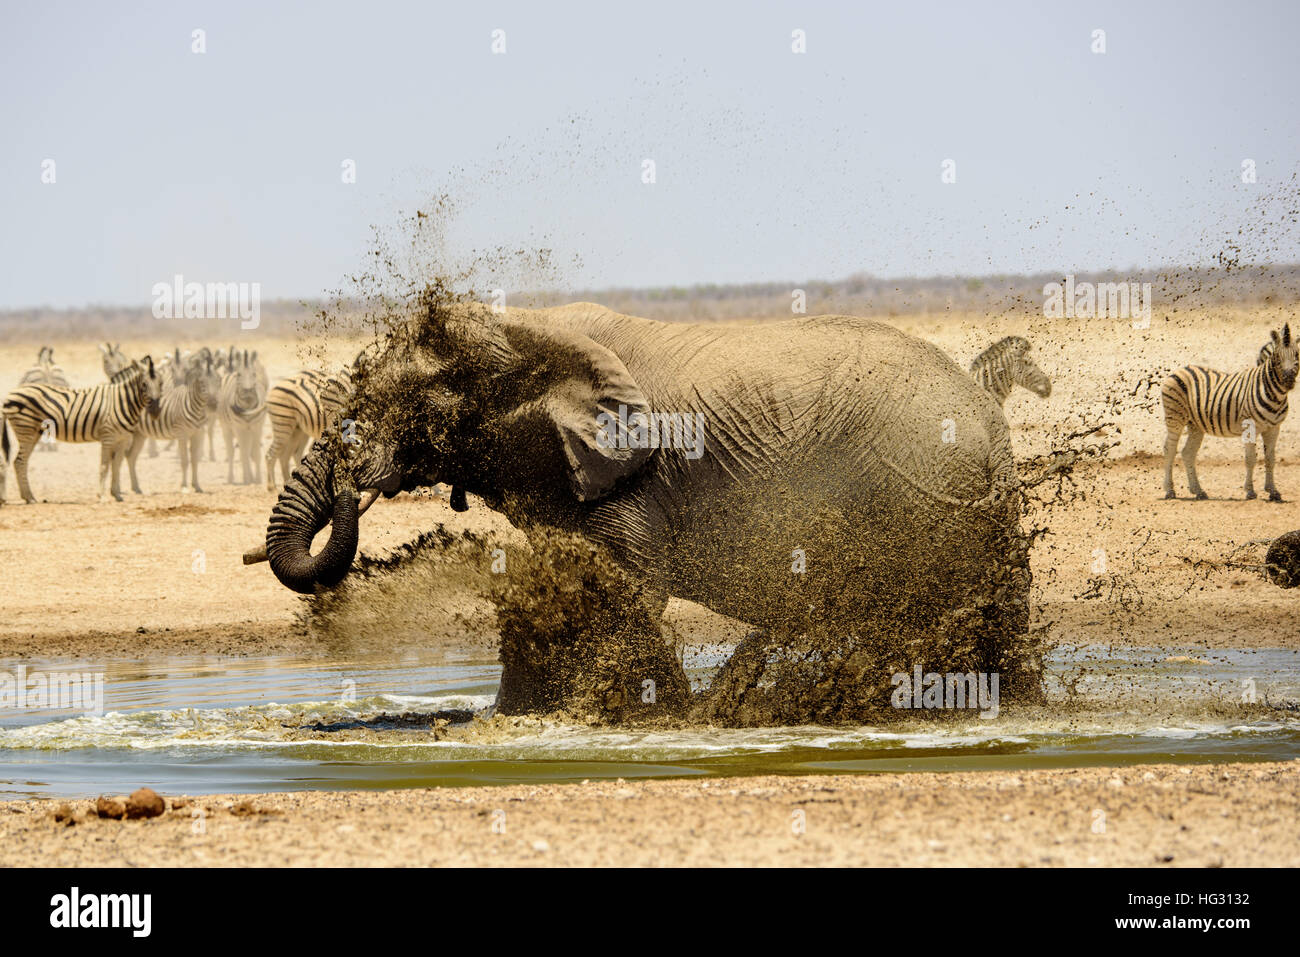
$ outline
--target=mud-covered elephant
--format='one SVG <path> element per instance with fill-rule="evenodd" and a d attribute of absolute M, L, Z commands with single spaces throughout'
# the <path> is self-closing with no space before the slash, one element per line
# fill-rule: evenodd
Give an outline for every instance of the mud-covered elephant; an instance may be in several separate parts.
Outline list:
<path fill-rule="evenodd" d="M 453 486 L 452 506 L 464 509 L 468 492 L 521 528 L 552 527 L 582 533 L 662 595 L 681 597 L 761 628 L 825 614 L 840 623 L 899 621 L 922 628 L 962 614 L 1023 632 L 1029 579 L 1007 423 L 996 403 L 938 348 L 880 322 L 845 316 L 824 316 L 738 326 L 669 323 L 622 315 L 592 304 L 497 313 L 473 303 L 427 307 L 357 360 L 357 442 L 316 445 L 284 488 L 270 518 L 265 547 L 276 577 L 300 593 L 341 582 L 356 555 L 359 494 L 372 489 L 388 495 L 441 482 Z M 332 521 L 328 543 L 313 557 L 313 536 Z"/>

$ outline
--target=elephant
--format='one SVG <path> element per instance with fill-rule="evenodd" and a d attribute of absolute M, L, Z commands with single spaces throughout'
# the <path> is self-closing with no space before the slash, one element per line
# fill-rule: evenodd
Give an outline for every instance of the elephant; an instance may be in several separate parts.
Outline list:
<path fill-rule="evenodd" d="M 588 302 L 528 311 L 461 302 L 417 308 L 358 358 L 355 370 L 357 442 L 317 442 L 279 494 L 266 531 L 266 556 L 281 583 L 302 594 L 341 583 L 356 555 L 359 501 L 446 482 L 453 509 L 465 510 L 470 493 L 521 529 L 552 528 L 578 533 L 604 549 L 655 596 L 684 598 L 761 630 L 824 614 L 843 624 L 889 620 L 926 628 L 973 614 L 1019 634 L 1027 631 L 1028 545 L 1020 529 L 1020 494 L 1007 423 L 998 404 L 939 348 L 882 322 L 852 316 L 820 316 L 742 325 L 665 322 L 624 315 Z M 333 524 L 325 546 L 313 557 L 310 543 L 327 524 Z"/>

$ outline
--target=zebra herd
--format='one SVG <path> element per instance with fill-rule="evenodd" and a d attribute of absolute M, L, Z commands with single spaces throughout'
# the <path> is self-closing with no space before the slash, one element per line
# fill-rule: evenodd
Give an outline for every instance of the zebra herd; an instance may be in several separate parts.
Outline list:
<path fill-rule="evenodd" d="M 261 481 L 263 427 L 269 417 L 273 435 L 266 458 L 268 490 L 274 491 L 274 466 L 278 462 L 286 481 L 293 461 L 301 460 L 309 440 L 320 438 L 351 397 L 348 375 L 305 371 L 272 384 L 256 351 L 204 347 L 185 353 L 178 348 L 155 363 L 150 355 L 131 361 L 118 344 L 102 343 L 99 347 L 106 382 L 86 388 L 72 388 L 48 346 L 41 347 L 36 361 L 0 406 L 0 505 L 4 499 L 12 433 L 18 451 L 12 461 L 22 499 L 35 503 L 28 476 L 31 453 L 38 448 L 55 448 L 54 442 L 100 442 L 99 499 L 105 500 L 105 485 L 111 472 L 111 495 L 121 502 L 120 467 L 126 461 L 133 492 L 142 493 L 135 466 L 142 450 L 160 440 L 175 442 L 179 454 L 182 491 L 202 492 L 197 471 L 206 435 L 209 458 L 213 458 L 213 432 L 219 423 L 225 439 L 228 483 L 235 484 L 235 456 L 238 449 L 243 485 Z"/>

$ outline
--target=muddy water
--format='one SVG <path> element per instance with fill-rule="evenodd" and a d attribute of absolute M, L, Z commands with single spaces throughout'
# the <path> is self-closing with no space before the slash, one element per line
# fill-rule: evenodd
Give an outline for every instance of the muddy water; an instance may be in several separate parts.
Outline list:
<path fill-rule="evenodd" d="M 884 726 L 633 730 L 581 726 L 548 720 L 489 717 L 501 668 L 492 658 L 437 652 L 345 660 L 180 658 L 150 662 L 115 661 L 104 666 L 104 714 L 96 716 L 27 709 L 0 710 L 0 794 L 7 796 L 89 796 L 149 785 L 165 793 L 247 792 L 301 789 L 354 789 L 566 781 L 603 778 L 1010 769 L 1168 762 L 1272 760 L 1300 758 L 1300 655 L 1290 650 L 1203 652 L 1189 660 L 1166 661 L 1167 654 L 1149 649 L 1117 653 L 1094 647 L 1055 652 L 1047 661 L 1048 708 L 1002 711 L 995 719 L 915 720 Z M 724 657 L 720 649 L 691 650 L 686 667 L 693 682 L 705 680 Z M 98 666 L 26 661 L 27 670 L 95 670 Z M 1252 681 L 1259 706 L 1238 704 Z M 405 722 L 374 719 L 406 714 Z M 0 663 L 11 674 L 20 662 Z"/>

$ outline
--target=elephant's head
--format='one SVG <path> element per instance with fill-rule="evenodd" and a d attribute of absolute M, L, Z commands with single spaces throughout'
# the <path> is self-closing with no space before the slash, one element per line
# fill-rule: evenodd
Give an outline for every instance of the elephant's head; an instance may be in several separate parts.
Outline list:
<path fill-rule="evenodd" d="M 267 528 L 267 556 L 278 579 L 303 594 L 342 581 L 356 553 L 359 499 L 442 483 L 452 485 L 452 507 L 464 511 L 468 491 L 493 503 L 523 502 L 545 518 L 603 496 L 646 462 L 650 449 L 610 447 L 602 415 L 648 413 L 649 401 L 617 355 L 588 337 L 539 320 L 510 320 L 477 307 L 429 306 L 388 333 L 384 343 L 361 354 L 355 365 L 353 406 L 346 417 L 356 423 L 315 444 L 283 488 Z M 333 524 L 327 544 L 316 556 L 310 553 L 312 538 L 328 524 Z"/>

